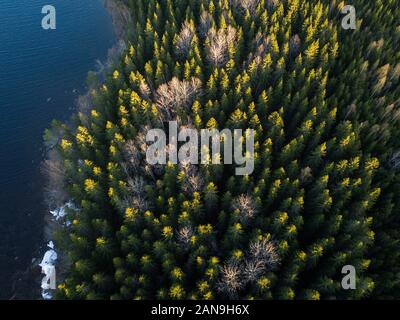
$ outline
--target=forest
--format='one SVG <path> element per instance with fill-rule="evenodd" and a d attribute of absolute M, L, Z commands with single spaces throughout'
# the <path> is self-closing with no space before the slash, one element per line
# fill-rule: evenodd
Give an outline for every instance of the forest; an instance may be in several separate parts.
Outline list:
<path fill-rule="evenodd" d="M 130 11 L 126 35 L 127 47 L 106 79 L 91 86 L 89 103 L 64 124 L 56 120 L 45 133 L 45 143 L 49 150 L 44 169 L 47 179 L 46 198 L 53 209 L 69 202 L 65 219 L 71 223 L 60 226 L 54 233 L 56 245 L 66 256 L 65 275 L 58 285 L 56 298 L 61 299 L 356 299 L 399 299 L 400 294 L 400 7 L 397 0 L 117 0 Z M 153 128 L 167 129 L 168 121 L 176 121 L 180 128 L 254 130 L 254 171 L 247 175 L 235 175 L 235 164 L 149 164 L 146 160 L 146 133 Z M 356 10 L 356 29 L 343 29 L 341 8 L 351 4 Z M 352 265 L 356 271 L 356 287 L 346 291 L 342 286 L 342 267 Z"/>

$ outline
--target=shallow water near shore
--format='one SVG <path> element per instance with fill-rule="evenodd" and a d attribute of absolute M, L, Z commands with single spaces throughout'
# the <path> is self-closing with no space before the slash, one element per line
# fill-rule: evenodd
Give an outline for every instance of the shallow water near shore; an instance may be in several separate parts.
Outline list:
<path fill-rule="evenodd" d="M 1 0 L 0 5 L 0 169 L 0 299 L 21 298 L 40 298 L 40 288 L 33 288 L 34 281 L 26 275 L 32 263 L 32 259 L 38 257 L 38 248 L 43 242 L 43 219 L 46 209 L 43 203 L 40 164 L 43 157 L 43 147 L 42 136 L 45 128 L 50 126 L 51 119 L 68 120 L 74 108 L 74 101 L 85 92 L 85 82 L 88 71 L 96 69 L 96 60 L 105 61 L 108 50 L 116 42 L 111 19 L 101 0 L 54 0 L 50 2 L 43 0 Z M 57 30 L 43 30 L 41 26 L 42 15 L 41 10 L 48 3 L 56 8 Z"/>

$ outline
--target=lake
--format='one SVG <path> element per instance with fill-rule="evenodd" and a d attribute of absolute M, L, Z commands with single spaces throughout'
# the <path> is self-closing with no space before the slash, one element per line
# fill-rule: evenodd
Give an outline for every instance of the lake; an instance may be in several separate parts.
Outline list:
<path fill-rule="evenodd" d="M 0 299 L 19 298 L 40 298 L 40 290 L 31 287 L 36 284 L 26 271 L 30 268 L 33 258 L 41 258 L 38 254 L 38 248 L 43 245 L 43 217 L 46 211 L 43 201 L 40 163 L 43 158 L 42 136 L 45 128 L 49 126 L 52 119 L 67 120 L 73 112 L 74 102 L 80 94 L 84 93 L 87 72 L 96 68 L 96 60 L 105 61 L 108 49 L 116 42 L 111 19 L 101 0 L 0 0 L 0 7 Z M 56 30 L 43 30 L 40 24 L 44 16 L 41 12 L 44 5 L 53 5 L 56 10 Z"/>

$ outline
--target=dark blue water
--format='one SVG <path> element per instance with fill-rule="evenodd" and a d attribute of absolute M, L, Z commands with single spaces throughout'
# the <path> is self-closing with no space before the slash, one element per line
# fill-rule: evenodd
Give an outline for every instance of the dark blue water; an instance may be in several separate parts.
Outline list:
<path fill-rule="evenodd" d="M 16 297 L 32 297 L 28 289 L 20 289 L 14 284 L 19 281 L 26 281 L 24 273 L 30 265 L 36 249 L 42 240 L 44 207 L 39 166 L 42 159 L 42 137 L 44 129 L 49 126 L 53 118 L 65 120 L 71 115 L 75 100 L 85 89 L 84 85 L 88 70 L 94 70 L 96 59 L 105 60 L 108 50 L 115 42 L 111 20 L 101 0 L 0 0 L 0 298 L 7 299 L 16 294 Z M 56 8 L 57 18 L 57 30 L 43 30 L 41 26 L 42 15 L 41 8 L 48 3 Z"/>

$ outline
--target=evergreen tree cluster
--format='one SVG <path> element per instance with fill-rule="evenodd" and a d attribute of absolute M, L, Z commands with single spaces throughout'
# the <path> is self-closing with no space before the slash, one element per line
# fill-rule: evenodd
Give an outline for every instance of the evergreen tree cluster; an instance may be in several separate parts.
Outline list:
<path fill-rule="evenodd" d="M 325 299 L 398 298 L 400 266 L 400 99 L 400 9 L 396 0 L 350 1 L 357 10 L 357 30 L 341 29 L 343 2 L 330 0 L 129 0 L 125 3 L 131 11 L 129 43 L 117 66 L 102 85 L 91 90 L 91 111 L 75 114 L 71 125 L 55 123 L 45 138 L 54 144 L 58 183 L 65 191 L 54 190 L 57 195 L 74 202 L 76 209 L 69 209 L 68 218 L 72 223 L 58 232 L 58 245 L 67 253 L 70 264 L 67 276 L 58 289 L 58 298 L 79 299 Z M 237 176 L 233 165 L 187 164 L 150 165 L 146 161 L 146 134 L 150 128 L 168 128 L 167 121 L 177 121 L 182 128 L 255 129 L 255 170 L 251 175 Z M 341 285 L 344 265 L 353 265 L 357 272 L 356 290 L 344 290 Z"/>

